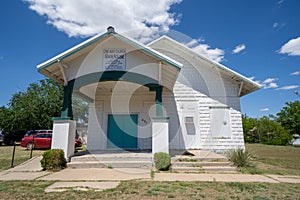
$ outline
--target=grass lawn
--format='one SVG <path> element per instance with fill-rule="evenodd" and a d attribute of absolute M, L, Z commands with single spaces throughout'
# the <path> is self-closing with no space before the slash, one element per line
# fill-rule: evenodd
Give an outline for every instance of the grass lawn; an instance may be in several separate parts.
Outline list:
<path fill-rule="evenodd" d="M 78 199 L 153 199 L 157 200 L 162 199 L 215 199 L 219 200 L 226 199 L 275 199 L 300 199 L 300 184 L 292 184 L 282 183 L 278 184 L 260 183 L 244 183 L 192 182 L 164 182 L 142 181 L 124 181 L 116 188 L 99 192 L 91 190 L 87 191 L 78 191 L 70 190 L 65 192 L 49 193 L 45 193 L 44 189 L 54 182 L 42 181 L 28 181 L 24 182 L 18 181 L 10 181 L 6 182 L 0 182 L 0 199 L 71 199 L 69 200 Z"/>
<path fill-rule="evenodd" d="M 0 171 L 5 170 L 10 168 L 12 159 L 13 147 L 14 146 L 0 146 Z M 24 162 L 30 158 L 30 151 L 20 146 L 16 146 L 15 153 L 14 166 Z M 44 150 L 33 150 L 33 157 L 43 154 Z"/>
<path fill-rule="evenodd" d="M 92 199 L 153 199 L 157 200 L 164 199 L 246 199 L 296 199 L 300 200 L 300 184 L 278 183 L 234 183 L 212 182 L 161 182 L 133 180 L 135 181 L 122 181 L 120 185 L 116 188 L 99 192 L 94 190 L 82 191 L 69 190 L 64 192 L 48 193 L 44 192 L 45 188 L 55 182 L 52 181 L 0 181 L 0 199 Z M 247 144 L 246 147 L 253 156 L 251 163 L 254 167 L 244 168 L 242 172 L 283 174 L 300 175 L 300 148 L 285 146 L 273 146 L 257 144 Z M 10 166 L 13 146 L 0 146 L 0 170 L 8 169 Z M 18 146 L 17 145 L 16 152 L 15 164 L 21 163 L 29 158 L 30 152 Z M 34 156 L 40 155 L 44 152 L 39 150 L 33 150 Z"/>
<path fill-rule="evenodd" d="M 252 156 L 251 161 L 252 166 L 242 170 L 245 172 L 265 174 L 271 174 L 294 175 L 300 175 L 300 148 L 291 146 L 276 146 L 272 145 L 254 144 L 246 144 L 246 148 Z"/>

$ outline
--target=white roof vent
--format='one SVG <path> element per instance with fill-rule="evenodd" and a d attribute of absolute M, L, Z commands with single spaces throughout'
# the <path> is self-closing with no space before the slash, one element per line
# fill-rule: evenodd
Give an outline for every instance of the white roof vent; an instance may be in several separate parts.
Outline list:
<path fill-rule="evenodd" d="M 109 33 L 111 33 L 115 32 L 115 30 L 113 26 L 109 26 L 107 29 L 108 34 Z"/>

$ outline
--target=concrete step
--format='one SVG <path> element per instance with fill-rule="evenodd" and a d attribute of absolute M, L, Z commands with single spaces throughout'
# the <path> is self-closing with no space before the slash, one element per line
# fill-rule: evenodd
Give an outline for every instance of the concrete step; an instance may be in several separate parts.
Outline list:
<path fill-rule="evenodd" d="M 233 166 L 226 166 L 222 167 L 216 166 L 203 166 L 202 169 L 206 172 L 211 173 L 215 172 L 222 173 L 232 173 L 237 172 L 237 168 Z"/>
<path fill-rule="evenodd" d="M 225 157 L 204 157 L 190 156 L 180 155 L 178 156 L 172 157 L 172 161 L 175 162 L 175 161 L 184 162 L 225 162 L 229 160 Z"/>
<path fill-rule="evenodd" d="M 224 167 L 214 166 L 194 167 L 178 167 L 172 166 L 172 171 L 179 172 L 196 173 L 236 173 L 237 171 L 238 170 L 234 167 L 228 166 Z"/>
<path fill-rule="evenodd" d="M 200 167 L 180 167 L 172 166 L 172 171 L 175 172 L 179 172 L 194 173 L 205 173 L 205 171 Z"/>
<path fill-rule="evenodd" d="M 231 162 L 202 162 L 182 162 L 174 161 L 176 162 L 172 162 L 172 166 L 177 167 L 197 167 L 212 166 L 225 167 L 233 165 L 231 163 Z"/>
<path fill-rule="evenodd" d="M 116 161 L 147 161 L 152 162 L 152 155 L 150 154 L 86 154 L 88 155 L 76 156 L 75 156 L 71 158 L 71 162 L 91 162 Z"/>
<path fill-rule="evenodd" d="M 75 169 L 78 168 L 141 168 L 148 169 L 152 168 L 152 162 L 146 161 L 101 161 L 103 162 L 95 161 L 90 161 L 86 162 L 73 162 L 67 163 L 67 167 Z"/>

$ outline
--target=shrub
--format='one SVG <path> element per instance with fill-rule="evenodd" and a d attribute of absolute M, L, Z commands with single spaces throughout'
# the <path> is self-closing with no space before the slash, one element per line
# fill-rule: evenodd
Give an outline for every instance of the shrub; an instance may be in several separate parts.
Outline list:
<path fill-rule="evenodd" d="M 62 169 L 66 167 L 66 160 L 64 156 L 64 151 L 61 149 L 51 149 L 49 150 L 48 150 L 43 153 L 43 157 L 41 161 L 41 165 L 44 170 L 48 170 L 55 171 Z"/>
<path fill-rule="evenodd" d="M 249 159 L 251 155 L 250 154 L 247 150 L 239 149 L 235 149 L 237 150 L 231 150 L 233 151 L 229 152 L 228 157 L 229 159 L 235 166 L 240 167 L 244 167 L 248 165 L 249 163 Z"/>
<path fill-rule="evenodd" d="M 154 159 L 155 167 L 159 170 L 166 171 L 170 169 L 171 163 L 171 158 L 169 154 L 163 152 L 159 152 L 154 154 Z"/>

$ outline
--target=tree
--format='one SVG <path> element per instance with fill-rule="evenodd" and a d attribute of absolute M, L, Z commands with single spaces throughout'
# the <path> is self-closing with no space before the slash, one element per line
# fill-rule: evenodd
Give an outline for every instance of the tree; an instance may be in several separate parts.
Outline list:
<path fill-rule="evenodd" d="M 285 106 L 281 109 L 279 113 L 277 113 L 278 118 L 277 120 L 285 129 L 289 130 L 292 135 L 295 134 L 299 134 L 300 136 L 300 101 L 296 101 L 294 102 L 287 102 Z"/>
<path fill-rule="evenodd" d="M 8 107 L 0 107 L 0 130 L 4 130 L 6 132 L 14 130 L 23 130 L 46 129 L 52 129 L 52 118 L 57 117 L 61 115 L 61 111 L 63 99 L 63 87 L 59 84 L 48 78 L 39 81 L 35 83 L 30 84 L 26 91 L 17 93 L 12 96 L 9 102 Z M 78 97 L 73 97 L 73 107 L 74 119 L 78 122 L 87 122 L 88 118 L 88 103 L 81 101 Z"/>
<path fill-rule="evenodd" d="M 264 116 L 265 117 L 260 118 L 259 123 L 259 130 L 261 134 L 260 138 L 260 142 L 265 144 L 280 145 L 284 145 L 288 144 L 291 139 L 292 139 L 288 131 L 282 127 L 279 123 L 273 120 L 268 117 Z"/>
<path fill-rule="evenodd" d="M 63 96 L 63 89 L 61 85 L 57 83 L 50 79 L 43 79 L 36 83 L 31 83 L 25 92 L 19 92 L 13 95 L 9 103 L 9 108 L 12 115 L 11 126 L 8 131 L 15 130 L 45 129 L 52 129 L 52 117 L 59 116 L 61 111 Z"/>
<path fill-rule="evenodd" d="M 73 116 L 74 120 L 76 120 L 77 123 L 87 123 L 88 121 L 88 103 L 84 101 L 82 101 L 79 97 L 73 96 L 72 101 Z"/>
<path fill-rule="evenodd" d="M 259 119 L 254 118 L 250 118 L 246 116 L 243 115 L 243 121 L 244 137 L 246 142 L 255 143 L 260 143 L 278 145 L 284 145 L 288 144 L 291 139 L 291 137 L 288 131 L 283 128 L 278 122 L 274 120 L 274 116 L 265 116 Z"/>
<path fill-rule="evenodd" d="M 251 143 L 259 143 L 260 141 L 260 139 L 259 132 L 256 131 L 258 126 L 258 120 L 255 118 L 251 118 L 245 115 L 242 115 L 242 121 L 243 125 L 244 137 L 245 141 Z"/>
<path fill-rule="evenodd" d="M 0 107 L 0 130 L 6 131 L 9 130 L 13 130 L 12 124 L 11 122 L 13 118 L 13 114 L 12 111 L 4 106 Z"/>

